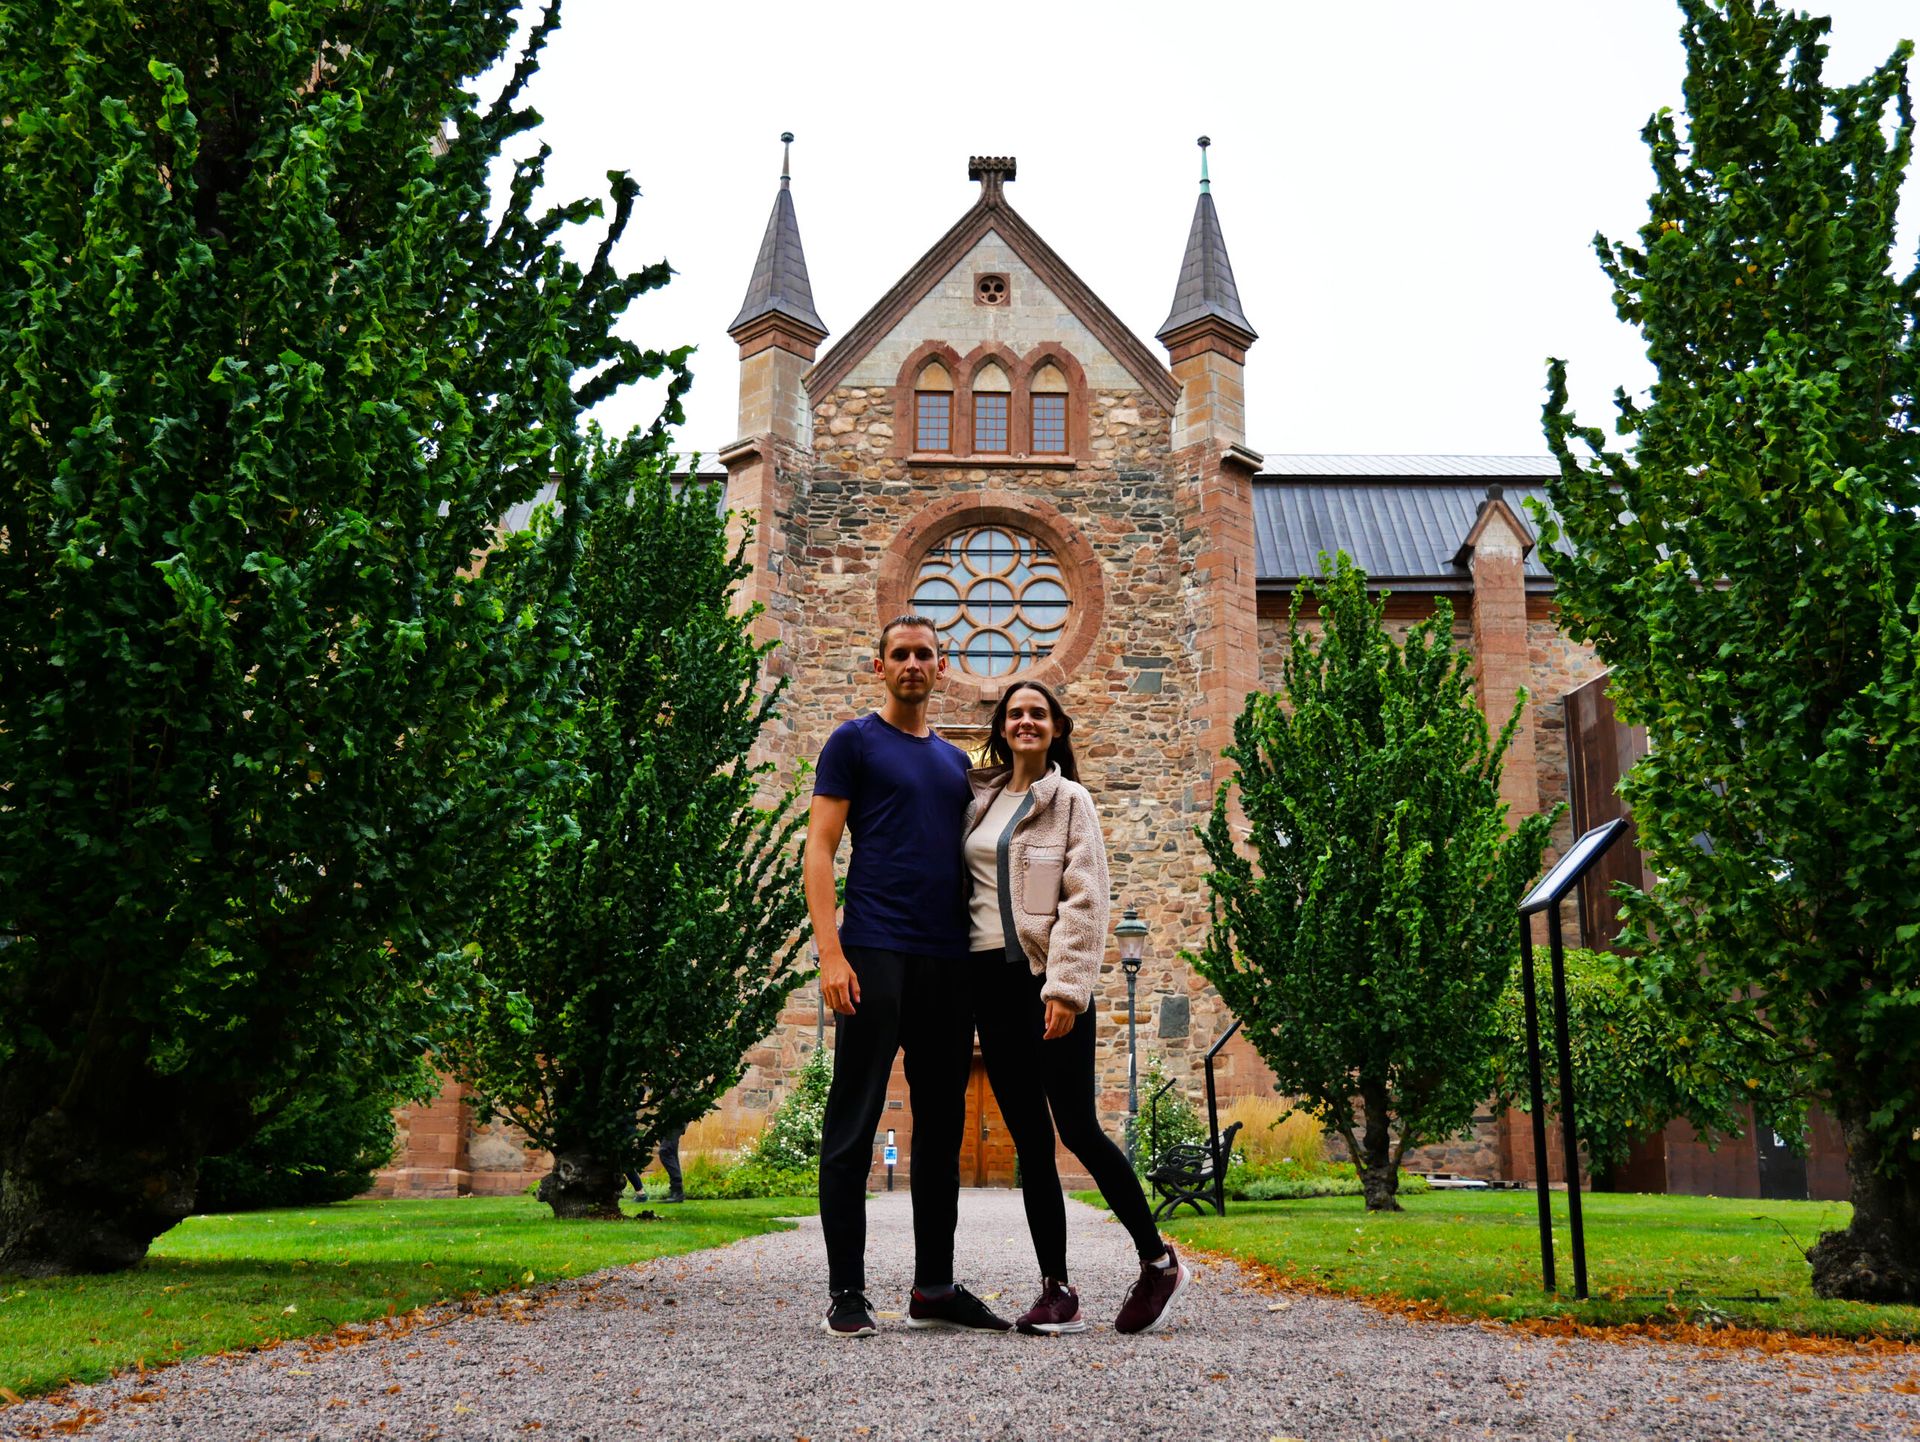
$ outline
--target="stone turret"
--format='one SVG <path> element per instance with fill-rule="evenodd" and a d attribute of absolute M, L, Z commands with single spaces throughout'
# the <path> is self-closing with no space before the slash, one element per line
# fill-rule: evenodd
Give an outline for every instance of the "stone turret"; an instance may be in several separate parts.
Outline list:
<path fill-rule="evenodd" d="M 743 439 L 769 435 L 804 443 L 810 430 L 805 388 L 801 379 L 828 331 L 815 310 L 791 192 L 790 151 L 793 133 L 783 133 L 783 167 L 779 185 L 742 308 L 728 329 L 738 344 L 741 362 L 739 432 Z"/>
<path fill-rule="evenodd" d="M 1205 748 L 1215 756 L 1211 781 L 1218 783 L 1231 767 L 1219 754 L 1231 738 L 1232 722 L 1259 681 L 1259 662 L 1252 484 L 1263 458 L 1246 447 L 1244 368 L 1246 350 L 1258 337 L 1244 314 L 1211 193 L 1206 153 L 1210 140 L 1202 135 L 1200 192 L 1169 316 L 1156 336 L 1168 349 L 1171 370 L 1180 387 L 1171 440 L 1176 473 L 1188 478 L 1190 512 L 1203 538 L 1192 576 L 1196 652 L 1204 684 L 1198 714 Z"/>
<path fill-rule="evenodd" d="M 728 332 L 740 347 L 739 437 L 717 456 L 728 472 L 728 502 L 735 539 L 744 540 L 752 527 L 747 557 L 752 569 L 746 583 L 735 591 L 735 602 L 743 609 L 756 604 L 769 605 L 754 624 L 758 640 L 782 640 L 773 581 L 784 564 L 784 539 L 774 522 L 798 478 L 811 465 L 812 411 L 804 378 L 828 330 L 815 309 L 791 192 L 790 159 L 793 132 L 784 132 L 781 178 L 744 301 Z M 769 664 L 769 680 L 783 671 L 785 655 L 777 652 Z"/>
<path fill-rule="evenodd" d="M 1156 337 L 1169 349 L 1171 369 L 1182 386 L 1174 439 L 1175 448 L 1208 440 L 1244 446 L 1246 437 L 1244 382 L 1245 353 L 1258 336 L 1244 314 L 1210 188 L 1206 156 L 1210 140 L 1204 136 L 1198 141 L 1202 154 L 1200 192 L 1171 309 Z"/>

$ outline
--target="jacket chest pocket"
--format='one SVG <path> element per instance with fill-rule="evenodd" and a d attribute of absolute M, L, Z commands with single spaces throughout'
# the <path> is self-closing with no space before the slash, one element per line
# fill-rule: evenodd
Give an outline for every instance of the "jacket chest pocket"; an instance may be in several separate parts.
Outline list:
<path fill-rule="evenodd" d="M 1031 916 L 1051 916 L 1058 913 L 1065 853 L 1054 850 L 1029 850 L 1024 853 L 1022 883 L 1022 909 Z"/>

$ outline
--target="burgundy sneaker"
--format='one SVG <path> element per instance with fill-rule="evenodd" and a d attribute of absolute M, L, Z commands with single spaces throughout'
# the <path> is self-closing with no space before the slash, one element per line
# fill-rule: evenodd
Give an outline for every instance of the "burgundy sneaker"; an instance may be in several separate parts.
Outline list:
<path fill-rule="evenodd" d="M 1076 1333 L 1088 1330 L 1089 1324 L 1081 1314 L 1077 1292 L 1072 1286 L 1047 1278 L 1035 1303 L 1015 1321 L 1017 1331 L 1030 1335 Z"/>
<path fill-rule="evenodd" d="M 1130 1290 L 1115 1321 L 1116 1331 L 1125 1334 L 1145 1333 L 1156 1330 L 1166 1321 L 1172 1304 L 1185 1291 L 1192 1274 L 1169 1245 L 1167 1249 L 1168 1266 L 1162 1267 L 1143 1262 L 1139 1278 Z"/>
<path fill-rule="evenodd" d="M 907 1312 L 907 1324 L 910 1328 L 997 1332 L 1011 1331 L 1011 1324 L 995 1314 L 979 1299 L 962 1286 L 955 1286 L 949 1294 L 940 1298 L 926 1298 L 917 1288 L 912 1291 Z"/>

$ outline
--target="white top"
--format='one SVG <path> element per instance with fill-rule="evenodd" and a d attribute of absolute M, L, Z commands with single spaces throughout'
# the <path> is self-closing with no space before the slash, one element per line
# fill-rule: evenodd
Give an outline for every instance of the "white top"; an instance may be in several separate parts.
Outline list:
<path fill-rule="evenodd" d="M 988 810 L 965 839 L 963 846 L 964 859 L 973 884 L 969 911 L 971 951 L 1004 951 L 1006 943 L 999 907 L 997 856 L 997 844 L 1025 797 L 1025 792 L 1015 793 L 1003 789 Z"/>

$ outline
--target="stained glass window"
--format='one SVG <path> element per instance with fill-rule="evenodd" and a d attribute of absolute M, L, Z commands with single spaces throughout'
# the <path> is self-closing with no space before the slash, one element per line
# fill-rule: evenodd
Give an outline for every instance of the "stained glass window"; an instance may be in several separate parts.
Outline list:
<path fill-rule="evenodd" d="M 949 664 L 964 675 L 983 678 L 1004 678 L 1049 656 L 1062 634 L 1071 604 L 1058 559 L 1045 544 L 1014 528 L 998 524 L 955 532 L 932 547 L 919 567 L 910 608 L 934 621 Z"/>

